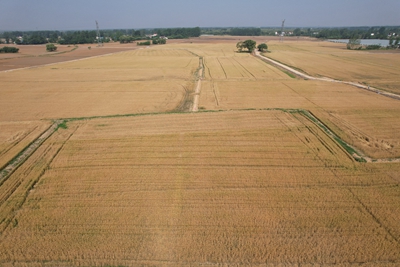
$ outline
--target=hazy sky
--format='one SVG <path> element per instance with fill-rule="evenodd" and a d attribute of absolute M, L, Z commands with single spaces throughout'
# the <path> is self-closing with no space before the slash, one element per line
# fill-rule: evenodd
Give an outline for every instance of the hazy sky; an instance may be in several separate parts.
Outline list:
<path fill-rule="evenodd" d="M 130 28 L 136 29 L 143 28 L 188 27 L 229 27 L 252 26 L 258 27 L 271 26 L 280 26 L 282 20 L 286 19 L 285 25 L 289 27 L 350 26 L 373 26 L 400 25 L 400 0 L 243 0 L 239 1 L 235 0 L 78 0 L 0 0 L 0 30 L 72 30 L 95 29 L 95 20 L 98 20 L 101 29 Z"/>

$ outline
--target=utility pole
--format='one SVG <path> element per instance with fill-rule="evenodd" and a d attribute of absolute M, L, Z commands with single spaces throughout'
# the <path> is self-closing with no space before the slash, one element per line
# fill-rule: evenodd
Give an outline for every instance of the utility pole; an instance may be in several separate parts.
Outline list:
<path fill-rule="evenodd" d="M 100 36 L 99 26 L 97 20 L 95 21 L 96 23 L 97 32 L 98 46 L 102 46 L 102 44 Z"/>
<path fill-rule="evenodd" d="M 283 42 L 284 31 L 284 27 L 285 19 L 282 21 L 281 32 L 281 36 L 280 41 Z"/>

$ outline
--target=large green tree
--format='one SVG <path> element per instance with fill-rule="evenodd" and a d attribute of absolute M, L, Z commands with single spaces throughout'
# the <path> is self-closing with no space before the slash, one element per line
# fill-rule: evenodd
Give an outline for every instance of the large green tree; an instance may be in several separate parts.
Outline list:
<path fill-rule="evenodd" d="M 260 52 L 262 52 L 268 50 L 268 48 L 267 44 L 263 43 L 261 45 L 260 43 L 257 47 Z"/>
<path fill-rule="evenodd" d="M 253 40 L 246 40 L 242 42 L 238 42 L 236 46 L 241 53 L 244 50 L 242 49 L 247 49 L 249 53 L 253 52 L 253 51 L 256 47 L 256 42 Z"/>

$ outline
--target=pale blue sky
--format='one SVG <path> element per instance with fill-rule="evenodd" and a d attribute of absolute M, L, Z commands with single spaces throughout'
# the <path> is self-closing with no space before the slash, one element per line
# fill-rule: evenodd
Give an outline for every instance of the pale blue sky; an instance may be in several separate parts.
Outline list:
<path fill-rule="evenodd" d="M 189 27 L 230 27 L 253 26 L 258 27 L 279 26 L 284 18 L 288 27 L 330 27 L 353 26 L 373 26 L 400 25 L 400 0 L 240 0 L 100 0 L 0 0 L 0 30 L 71 30 L 94 29 L 96 19 L 102 29 L 129 28 L 137 29 L 142 28 Z"/>

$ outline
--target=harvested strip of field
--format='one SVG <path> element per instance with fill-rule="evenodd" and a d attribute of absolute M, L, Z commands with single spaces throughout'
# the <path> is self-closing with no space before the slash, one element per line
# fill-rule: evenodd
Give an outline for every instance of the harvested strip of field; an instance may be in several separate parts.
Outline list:
<path fill-rule="evenodd" d="M 7 228 L 2 231 L 0 263 L 29 266 L 45 261 L 52 265 L 170 265 L 277 265 L 282 264 L 301 265 L 355 265 L 361 263 L 377 266 L 395 265 L 400 263 L 400 246 L 396 238 L 400 220 L 393 208 L 400 205 L 399 199 L 395 197 L 399 183 L 383 172 L 373 171 L 354 161 L 316 125 L 300 114 L 273 110 L 161 115 L 70 121 L 67 129 L 61 129 L 42 146 L 59 150 L 53 160 L 42 165 L 45 170 L 31 192 L 20 186 L 0 207 L 2 217 L 11 218 Z M 376 203 L 367 201 L 364 196 L 377 195 L 389 191 L 382 208 L 376 211 Z M 12 201 L 28 193 L 22 205 L 11 211 Z M 27 173 L 23 181 L 35 180 L 34 175 Z M 39 159 L 42 152 L 38 151 L 32 162 Z"/>
<path fill-rule="evenodd" d="M 161 112 L 173 110 L 184 100 L 187 92 L 194 89 L 194 73 L 198 66 L 198 58 L 185 50 L 170 50 L 145 49 L 134 51 L 129 51 L 112 55 L 79 61 L 60 63 L 56 65 L 4 73 L 0 73 L 0 81 L 2 85 L 0 89 L 0 105 L 2 109 L 0 121 L 51 119 L 74 117 L 108 115 L 153 112 Z"/>

